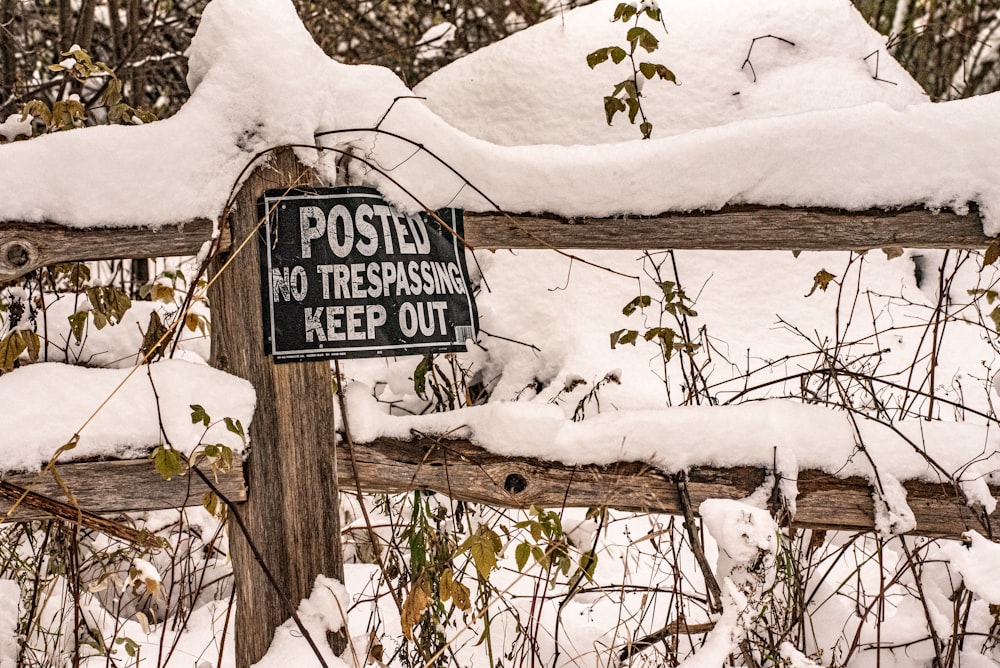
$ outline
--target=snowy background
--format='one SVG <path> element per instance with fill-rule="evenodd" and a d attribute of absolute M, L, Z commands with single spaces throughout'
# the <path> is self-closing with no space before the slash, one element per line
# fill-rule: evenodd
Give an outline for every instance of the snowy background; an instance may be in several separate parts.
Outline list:
<path fill-rule="evenodd" d="M 246 165 L 260 152 L 287 143 L 331 181 L 378 186 L 403 209 L 416 204 L 384 175 L 388 174 L 427 205 L 490 210 L 477 188 L 507 211 L 568 215 L 654 214 L 744 203 L 860 209 L 918 204 L 965 213 L 975 203 L 988 233 L 1000 231 L 1000 96 L 932 103 L 849 2 L 663 2 L 661 22 L 639 19 L 661 42 L 648 60 L 668 66 L 678 81 L 646 80 L 641 104 L 654 128 L 648 141 L 621 114 L 608 126 L 602 100 L 631 70 L 627 61 L 587 67 L 587 53 L 626 42 L 627 25 L 610 21 L 616 2 L 598 2 L 551 19 L 441 69 L 411 90 L 387 69 L 333 62 L 315 44 L 290 3 L 279 0 L 215 0 L 206 8 L 188 56 L 191 97 L 175 116 L 139 127 L 95 127 L 0 145 L 0 219 L 80 226 L 158 225 L 220 214 Z M 357 439 L 455 431 L 494 451 L 584 464 L 640 459 L 672 473 L 697 464 L 773 466 L 792 479 L 801 467 L 891 481 L 915 478 L 958 484 L 971 501 L 995 507 L 987 482 L 997 482 L 995 273 L 977 252 L 889 250 L 883 254 L 651 251 L 580 252 L 593 267 L 547 251 L 475 252 L 483 335 L 466 353 L 440 363 L 451 375 L 436 382 L 489 402 L 443 413 L 413 389 L 417 358 L 345 362 L 351 427 Z M 672 649 L 642 654 L 633 665 L 696 656 L 690 661 L 716 666 L 778 620 L 756 611 L 783 609 L 774 581 L 802 595 L 808 618 L 781 646 L 781 661 L 795 666 L 931 662 L 954 645 L 952 661 L 993 666 L 1000 557 L 994 543 L 973 534 L 969 550 L 957 543 L 886 542 L 887 536 L 779 537 L 771 518 L 751 505 L 711 502 L 702 508 L 716 579 L 722 584 L 721 617 L 712 612 L 704 582 L 680 582 L 694 571 L 691 546 L 672 518 L 564 511 L 561 523 L 572 553 L 598 556 L 593 582 L 621 588 L 616 595 L 563 578 L 552 605 L 542 606 L 549 573 L 535 561 L 517 565 L 517 517 L 491 508 L 476 511 L 479 526 L 506 527 L 503 558 L 485 588 L 465 552 L 458 553 L 474 598 L 506 593 L 483 647 L 472 613 L 443 615 L 440 632 L 454 665 L 521 664 L 607 665 L 624 643 L 679 617 L 715 626 Z M 45 361 L 0 376 L 3 468 L 35 468 L 77 433 L 79 456 L 133 454 L 159 440 L 159 415 L 173 445 L 189 453 L 208 437 L 190 420 L 190 404 L 249 424 L 254 402 L 250 387 L 208 368 L 206 340 L 189 331 L 177 357 L 151 366 L 157 391 L 172 403 L 157 406 L 145 370 L 131 372 L 151 310 L 176 318 L 175 304 L 136 303 L 121 323 L 74 339 L 67 318 L 92 306 L 66 297 L 39 308 L 30 326 L 45 333 Z M 222 587 L 199 589 L 185 625 L 148 623 L 163 604 L 117 600 L 117 616 L 100 592 L 136 589 L 180 597 L 171 565 L 183 556 L 193 572 L 225 573 L 217 522 L 205 512 L 188 511 L 201 537 L 98 582 L 85 608 L 102 637 L 134 639 L 140 656 L 118 649 L 123 665 L 227 665 L 233 645 L 223 643 L 231 606 Z M 355 502 L 346 502 L 349 563 L 344 586 L 321 580 L 301 614 L 315 637 L 339 626 L 345 608 L 357 653 L 378 645 L 392 665 L 406 665 L 406 629 L 388 596 Z M 389 547 L 397 525 L 437 512 L 397 498 L 372 509 L 371 517 Z M 291 626 L 278 632 L 269 664 L 305 665 L 312 655 Z M 35 612 L 52 627 L 73 623 L 57 595 Z M 797 585 L 775 563 L 795 550 L 808 566 Z M 642 339 L 652 327 L 671 327 L 678 350 Z M 636 344 L 608 345 L 612 332 L 638 330 Z M 138 522 L 181 535 L 159 514 Z M 360 157 L 343 170 L 333 146 Z M 366 130 L 375 125 L 433 151 Z M 0 645 L 0 665 L 18 654 L 16 644 Z M 645 294 L 649 303 L 626 316 L 622 307 Z M 5 137 L 23 130 L 19 116 L 3 124 Z M 31 302 L 14 287 L 4 303 Z M 896 496 L 892 510 L 905 517 L 905 500 Z M 98 648 L 86 665 L 109 662 Z M 113 390 L 129 400 L 102 405 Z"/>

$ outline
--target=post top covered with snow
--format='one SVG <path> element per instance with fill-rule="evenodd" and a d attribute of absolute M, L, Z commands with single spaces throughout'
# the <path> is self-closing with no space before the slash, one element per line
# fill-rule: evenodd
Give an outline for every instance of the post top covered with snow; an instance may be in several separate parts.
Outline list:
<path fill-rule="evenodd" d="M 445 162 L 507 211 L 599 216 L 716 208 L 739 203 L 860 209 L 918 204 L 964 210 L 970 201 L 980 204 L 988 233 L 1000 232 L 999 95 L 933 105 L 885 51 L 883 42 L 844 1 L 816 0 L 789 7 L 777 0 L 713 1 L 678 0 L 661 5 L 668 34 L 651 24 L 662 45 L 648 60 L 671 67 L 682 86 L 655 79 L 646 83 L 643 103 L 654 124 L 653 139 L 644 142 L 621 115 L 610 130 L 603 122 L 603 96 L 627 74 L 626 62 L 587 69 L 586 54 L 598 47 L 624 44 L 627 25 L 609 22 L 616 2 L 599 2 L 537 26 L 453 64 L 417 88 L 429 100 L 395 99 L 412 93 L 384 67 L 342 65 L 327 58 L 311 39 L 288 0 L 214 0 L 207 8 L 189 54 L 192 97 L 174 117 L 144 126 L 88 128 L 0 146 L 0 220 L 51 221 L 74 226 L 157 225 L 219 215 L 245 166 L 261 151 L 285 144 L 314 146 L 318 132 L 375 127 L 402 135 L 435 153 L 416 152 L 414 144 L 366 131 L 326 135 L 318 141 L 359 156 L 348 173 L 352 181 L 376 186 L 405 208 L 418 206 L 406 191 L 431 208 L 447 204 L 488 211 L 492 205 L 440 163 Z M 299 149 L 299 157 L 333 180 L 335 152 Z M 743 65 L 753 38 L 770 34 L 788 41 L 759 39 L 750 54 L 753 71 Z M 874 52 L 879 54 L 879 80 L 875 80 Z"/>

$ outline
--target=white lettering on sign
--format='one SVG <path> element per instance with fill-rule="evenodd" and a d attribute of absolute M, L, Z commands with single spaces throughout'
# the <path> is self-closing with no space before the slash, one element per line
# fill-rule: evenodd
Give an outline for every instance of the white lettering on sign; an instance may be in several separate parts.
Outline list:
<path fill-rule="evenodd" d="M 374 340 L 377 334 L 376 330 L 387 322 L 387 312 L 384 306 L 380 304 L 367 305 L 308 307 L 304 308 L 305 342 L 310 343 L 317 342 L 326 342 L 368 340 Z"/>
<path fill-rule="evenodd" d="M 338 204 L 331 208 L 329 215 L 324 215 L 321 208 L 314 206 L 303 206 L 299 211 L 299 225 L 302 259 L 312 258 L 313 243 L 325 238 L 329 247 L 337 258 L 347 258 L 354 249 L 366 257 L 372 257 L 382 247 L 386 255 L 427 255 L 430 251 L 430 241 L 425 223 L 419 215 L 403 215 L 387 205 L 360 205 L 353 216 L 346 206 Z M 374 217 L 378 217 L 380 230 L 372 222 Z"/>
<path fill-rule="evenodd" d="M 262 258 L 263 296 L 269 309 L 264 313 L 268 348 L 278 361 L 420 353 L 462 349 L 470 332 L 475 332 L 475 306 L 469 289 L 464 254 L 454 234 L 461 234 L 461 212 L 442 210 L 458 233 L 445 223 L 438 224 L 423 214 L 404 214 L 387 203 L 373 189 L 355 187 L 285 192 L 269 191 L 259 205 L 267 212 Z"/>
<path fill-rule="evenodd" d="M 449 294 L 465 295 L 465 287 L 461 271 L 457 263 L 426 261 L 353 263 L 349 264 L 324 264 L 315 266 L 320 277 L 323 299 L 379 298 L 385 296 L 429 296 Z M 276 289 L 288 290 L 288 285 L 278 286 L 281 277 L 276 275 L 275 281 Z M 305 279 L 303 270 L 301 279 L 304 285 Z"/>
<path fill-rule="evenodd" d="M 308 292 L 308 282 L 304 268 L 298 265 L 293 267 L 273 268 L 271 272 L 273 301 L 277 302 L 281 300 L 288 301 L 293 298 L 298 302 L 302 302 Z"/>

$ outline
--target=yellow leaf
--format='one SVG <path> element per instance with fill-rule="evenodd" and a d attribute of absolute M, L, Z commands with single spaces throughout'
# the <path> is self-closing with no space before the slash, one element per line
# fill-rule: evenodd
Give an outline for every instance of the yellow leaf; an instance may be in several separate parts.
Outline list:
<path fill-rule="evenodd" d="M 404 636 L 409 640 L 413 641 L 412 629 L 418 625 L 421 617 L 429 605 L 431 601 L 428 590 L 426 591 L 426 583 L 422 576 L 414 584 L 402 608 L 400 620 Z"/>

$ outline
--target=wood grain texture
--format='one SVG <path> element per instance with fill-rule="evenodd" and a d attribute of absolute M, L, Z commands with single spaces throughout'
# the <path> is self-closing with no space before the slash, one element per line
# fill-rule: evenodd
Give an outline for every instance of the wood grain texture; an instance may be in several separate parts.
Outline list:
<path fill-rule="evenodd" d="M 170 509 L 201 505 L 203 496 L 209 489 L 197 475 L 176 476 L 168 481 L 163 479 L 149 460 L 120 460 L 113 461 L 58 464 L 57 471 L 75 498 L 69 498 L 49 473 L 8 474 L 0 482 L 0 513 L 5 521 L 15 522 L 39 519 L 56 518 L 144 547 L 160 547 L 160 540 L 154 535 L 136 529 L 127 522 L 101 516 L 129 512 Z M 234 456 L 233 471 L 219 475 L 215 482 L 218 492 L 237 502 L 246 498 L 241 456 Z M 213 475 L 209 467 L 202 464 L 201 469 L 208 477 Z"/>
<path fill-rule="evenodd" d="M 983 234 L 981 220 L 976 211 L 964 216 L 948 212 L 935 213 L 915 206 L 889 211 L 846 212 L 835 209 L 738 206 L 711 212 L 665 213 L 657 216 L 583 217 L 571 219 L 552 215 L 504 215 L 466 212 L 465 217 L 465 238 L 474 248 L 493 249 L 573 248 L 582 249 L 649 249 L 653 248 L 743 250 L 865 250 L 890 247 L 923 248 L 985 248 L 993 240 Z M 207 219 L 199 219 L 155 230 L 135 228 L 74 229 L 54 224 L 0 223 L 0 282 L 12 280 L 38 267 L 65 261 L 196 254 L 211 233 L 212 225 Z M 223 233 L 222 249 L 229 249 L 229 237 Z"/>
<path fill-rule="evenodd" d="M 603 506 L 625 511 L 676 514 L 682 513 L 674 478 L 660 470 L 639 462 L 621 462 L 605 466 L 592 465 L 571 467 L 560 463 L 522 457 L 506 458 L 483 450 L 468 441 L 423 439 L 408 441 L 382 438 L 366 444 L 355 444 L 356 473 L 363 490 L 374 492 L 404 492 L 416 489 L 432 490 L 462 500 L 515 508 Z M 841 478 L 819 471 L 807 470 L 799 473 L 797 508 L 791 527 L 871 532 L 874 526 L 872 491 L 867 480 L 857 477 Z M 955 538 L 971 528 L 1000 538 L 1000 513 L 987 518 L 961 501 L 953 487 L 917 481 L 904 482 L 917 523 L 915 534 Z M 694 507 L 709 498 L 739 499 L 749 495 L 765 483 L 766 471 L 749 467 L 722 469 L 697 466 L 689 472 L 688 488 Z M 354 470 L 346 444 L 339 445 L 340 485 L 346 490 L 354 489 Z M 1000 495 L 1000 487 L 994 487 L 993 496 Z"/>
<path fill-rule="evenodd" d="M 212 361 L 217 368 L 250 381 L 257 393 L 257 408 L 249 432 L 251 448 L 246 464 L 248 499 L 238 510 L 247 525 L 248 534 L 294 607 L 311 593 L 317 574 L 343 579 L 343 567 L 340 539 L 331 369 L 328 362 L 275 364 L 264 352 L 259 270 L 259 246 L 255 238 L 233 257 L 219 256 L 212 273 L 219 276 L 208 293 L 212 308 Z M 267 652 L 275 628 L 291 615 L 257 563 L 246 539 L 234 524 L 230 524 L 230 539 L 238 602 L 235 628 L 237 668 L 248 668 Z M 267 189 L 310 184 L 311 174 L 299 165 L 290 151 L 285 151 L 251 175 L 236 198 L 236 210 L 229 220 L 235 247 L 258 230 L 257 199 Z M 220 273 L 224 262 L 233 261 Z"/>
<path fill-rule="evenodd" d="M 918 206 L 889 211 L 873 210 L 850 212 L 832 209 L 749 206 L 730 206 L 718 211 L 661 214 L 656 216 L 623 216 L 607 218 L 511 215 L 465 213 L 465 240 L 475 248 L 494 249 L 512 248 L 647 249 L 659 248 L 735 250 L 865 250 L 892 247 L 921 248 L 985 248 L 992 240 L 983 233 L 981 217 L 975 212 L 962 216 L 949 212 L 934 213 Z"/>
<path fill-rule="evenodd" d="M 12 280 L 37 268 L 61 262 L 91 260 L 195 255 L 211 237 L 214 223 L 207 219 L 196 219 L 181 224 L 164 226 L 156 229 L 134 227 L 77 229 L 49 223 L 39 224 L 0 222 L 0 283 Z"/>
<path fill-rule="evenodd" d="M 87 462 L 72 462 L 57 465 L 57 471 L 74 495 L 81 509 L 94 514 L 105 514 L 167 509 L 200 505 L 204 493 L 209 490 L 196 475 L 175 476 L 169 481 L 163 480 L 149 459 Z M 31 491 L 61 503 L 71 503 L 50 474 L 31 473 L 4 474 L 2 481 Z M 225 496 L 237 502 L 246 499 L 242 458 L 236 455 L 231 473 L 219 475 L 216 485 Z M 52 516 L 47 512 L 40 512 L 26 505 L 19 507 L 10 518 L 16 521 L 38 519 Z M 5 516 L 12 506 L 7 498 L 0 500 L 0 514 Z M 201 469 L 211 476 L 210 470 L 202 464 Z"/>

